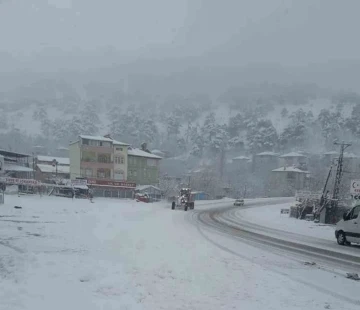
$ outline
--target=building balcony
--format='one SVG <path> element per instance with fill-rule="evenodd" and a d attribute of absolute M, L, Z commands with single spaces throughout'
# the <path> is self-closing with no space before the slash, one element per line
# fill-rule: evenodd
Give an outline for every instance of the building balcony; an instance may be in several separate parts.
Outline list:
<path fill-rule="evenodd" d="M 101 153 L 112 154 L 114 152 L 113 147 L 94 146 L 88 145 L 81 145 L 81 150 L 94 152 L 97 153 Z"/>
<path fill-rule="evenodd" d="M 80 163 L 81 168 L 87 168 L 98 169 L 102 168 L 106 169 L 113 169 L 114 165 L 113 162 L 105 162 L 107 163 L 101 162 L 85 161 L 81 161 L 81 165 Z"/>

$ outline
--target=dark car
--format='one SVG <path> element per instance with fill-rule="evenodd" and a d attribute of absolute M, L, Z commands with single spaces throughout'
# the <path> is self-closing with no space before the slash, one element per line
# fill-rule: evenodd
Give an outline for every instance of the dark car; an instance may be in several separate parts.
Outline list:
<path fill-rule="evenodd" d="M 244 200 L 242 199 L 236 199 L 234 203 L 234 206 L 243 206 L 244 204 Z"/>

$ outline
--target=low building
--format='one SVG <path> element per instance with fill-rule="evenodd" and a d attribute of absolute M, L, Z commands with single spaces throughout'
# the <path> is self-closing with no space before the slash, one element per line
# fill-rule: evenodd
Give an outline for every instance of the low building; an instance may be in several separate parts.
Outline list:
<path fill-rule="evenodd" d="M 59 166 L 43 164 L 37 164 L 36 166 L 35 175 L 36 180 L 38 180 L 45 183 L 51 180 L 56 179 L 70 179 L 70 167 L 68 166 Z"/>
<path fill-rule="evenodd" d="M 291 152 L 280 156 L 280 165 L 283 166 L 297 166 L 306 168 L 308 164 L 308 160 L 307 156 L 297 152 Z"/>
<path fill-rule="evenodd" d="M 69 158 L 65 157 L 57 157 L 53 156 L 37 155 L 35 159 L 35 178 L 40 181 L 46 183 L 52 180 L 57 179 L 70 179 L 70 162 Z"/>
<path fill-rule="evenodd" d="M 24 179 L 30 179 L 34 177 L 34 170 L 30 167 L 31 159 L 30 161 L 31 155 L 21 153 L 4 150 L 0 150 L 0 154 L 3 158 L 4 163 L 2 169 L 3 169 L 3 173 L 10 177 Z"/>
<path fill-rule="evenodd" d="M 36 164 L 53 165 L 55 161 L 56 162 L 58 166 L 70 166 L 70 159 L 67 157 L 46 156 L 44 155 L 37 155 L 36 158 Z"/>
<path fill-rule="evenodd" d="M 238 156 L 233 158 L 232 158 L 231 162 L 234 163 L 251 163 L 251 158 L 246 156 Z"/>
<path fill-rule="evenodd" d="M 150 199 L 150 201 L 156 201 L 161 200 L 162 196 L 162 192 L 161 189 L 155 186 L 151 185 L 139 185 L 141 186 L 137 186 L 135 191 L 136 193 L 147 194 L 147 195 Z"/>
<path fill-rule="evenodd" d="M 295 167 L 283 167 L 272 170 L 270 182 L 269 187 L 269 196 L 291 196 L 295 195 L 295 191 L 307 189 L 310 174 L 309 171 L 305 171 Z"/>
<path fill-rule="evenodd" d="M 195 191 L 191 192 L 192 196 L 193 194 L 194 200 L 209 200 L 210 198 L 209 194 L 206 193 L 202 191 Z"/>
<path fill-rule="evenodd" d="M 253 171 L 257 172 L 272 171 L 270 170 L 277 168 L 275 167 L 279 167 L 279 154 L 272 152 L 261 152 L 263 153 L 259 153 L 254 156 L 253 155 L 252 167 Z"/>
<path fill-rule="evenodd" d="M 162 157 L 149 153 L 137 148 L 128 148 L 128 180 L 134 182 L 138 185 L 158 185 L 159 181 L 159 163 Z"/>

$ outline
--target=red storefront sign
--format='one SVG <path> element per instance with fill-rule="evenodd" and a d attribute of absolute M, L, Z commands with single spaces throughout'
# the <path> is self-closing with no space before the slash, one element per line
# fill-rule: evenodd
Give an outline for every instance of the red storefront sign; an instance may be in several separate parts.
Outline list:
<path fill-rule="evenodd" d="M 0 178 L 0 182 L 1 182 L 14 185 L 39 185 L 40 183 L 39 181 L 32 179 L 21 179 L 17 178 L 2 177 Z"/>
<path fill-rule="evenodd" d="M 103 180 L 104 179 L 87 179 L 87 184 L 90 185 L 109 186 L 113 187 L 132 188 L 136 188 L 136 183 L 132 182 L 124 181 Z"/>

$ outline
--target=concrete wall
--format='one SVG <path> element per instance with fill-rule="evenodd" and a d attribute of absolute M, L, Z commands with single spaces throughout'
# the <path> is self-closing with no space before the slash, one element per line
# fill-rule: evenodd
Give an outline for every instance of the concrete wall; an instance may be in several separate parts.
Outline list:
<path fill-rule="evenodd" d="M 152 163 L 155 160 L 156 164 L 157 162 L 156 166 L 150 166 L 147 158 L 138 156 L 128 155 L 128 181 L 134 182 L 138 185 L 157 185 L 159 178 L 159 160 L 149 158 Z"/>

